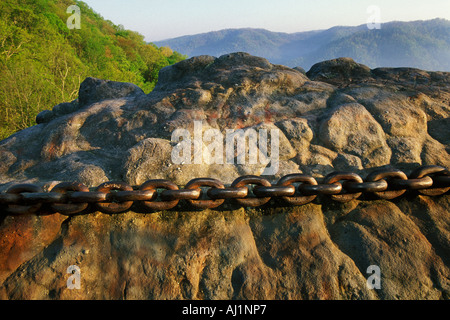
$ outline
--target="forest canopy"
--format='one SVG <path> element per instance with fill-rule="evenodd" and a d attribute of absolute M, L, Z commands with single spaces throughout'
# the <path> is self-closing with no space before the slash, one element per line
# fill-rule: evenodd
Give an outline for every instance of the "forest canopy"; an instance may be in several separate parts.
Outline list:
<path fill-rule="evenodd" d="M 91 77 L 133 83 L 140 87 L 147 93 L 152 91 L 158 79 L 159 69 L 187 58 L 169 48 L 146 43 L 142 35 L 106 20 L 82 1 L 64 0 L 1 0 L 0 5 L 0 139 L 4 139 L 15 132 L 36 124 L 35 117 L 40 111 L 51 108 L 56 104 L 73 101 L 77 98 L 80 84 L 86 77 Z M 71 15 L 66 9 L 72 5 L 77 5 L 80 9 L 80 29 L 69 29 L 66 22 Z"/>

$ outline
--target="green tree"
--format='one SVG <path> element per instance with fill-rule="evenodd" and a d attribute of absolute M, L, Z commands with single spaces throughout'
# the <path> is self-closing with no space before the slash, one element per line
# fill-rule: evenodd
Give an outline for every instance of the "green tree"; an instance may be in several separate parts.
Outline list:
<path fill-rule="evenodd" d="M 19 130 L 35 125 L 35 117 L 40 111 L 51 108 L 57 104 L 71 101 L 77 98 L 80 83 L 88 76 L 118 81 L 135 83 L 148 93 L 153 89 L 157 82 L 159 70 L 168 65 L 181 61 L 186 57 L 167 48 L 159 48 L 152 44 L 145 43 L 143 36 L 103 18 L 82 1 L 62 0 L 1 0 L 0 5 L 0 140 Z M 82 13 L 82 28 L 69 30 L 66 25 L 66 21 L 69 16 L 66 11 L 69 6 L 74 4 L 78 5 Z"/>

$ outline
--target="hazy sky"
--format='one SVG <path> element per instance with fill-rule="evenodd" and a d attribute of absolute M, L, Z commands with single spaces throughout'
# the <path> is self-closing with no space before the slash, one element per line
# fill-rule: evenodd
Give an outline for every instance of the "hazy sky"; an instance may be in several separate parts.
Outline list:
<path fill-rule="evenodd" d="M 140 33 L 145 36 L 145 41 L 156 41 L 186 35 L 201 33 L 229 28 L 263 28 L 268 30 L 288 33 L 329 28 L 338 25 L 352 26 L 365 24 L 371 15 L 367 10 L 369 6 L 374 5 L 380 8 L 381 23 L 396 20 L 401 21 L 424 20 L 436 18 L 444 18 L 450 20 L 450 0 L 276 0 L 82 0 L 106 19 L 110 20 L 116 24 L 121 24 L 126 28 Z"/>

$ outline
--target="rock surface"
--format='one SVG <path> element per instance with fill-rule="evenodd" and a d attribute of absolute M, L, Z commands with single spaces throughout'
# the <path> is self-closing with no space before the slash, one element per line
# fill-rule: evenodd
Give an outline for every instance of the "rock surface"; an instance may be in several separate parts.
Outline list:
<path fill-rule="evenodd" d="M 171 156 L 174 145 L 171 134 L 180 127 L 195 134 L 194 121 L 202 121 L 202 130 L 219 129 L 225 138 L 226 129 L 279 129 L 280 153 L 279 171 L 266 177 L 272 181 L 287 173 L 303 172 L 320 178 L 335 170 L 355 171 L 365 177 L 372 168 L 392 166 L 407 172 L 419 165 L 431 164 L 450 167 L 449 150 L 450 74 L 405 68 L 372 70 L 347 58 L 318 63 L 305 74 L 302 69 L 290 69 L 244 53 L 233 53 L 218 58 L 207 56 L 195 57 L 162 69 L 156 89 L 147 96 L 135 85 L 89 78 L 82 83 L 78 100 L 55 107 L 38 115 L 38 125 L 24 130 L 0 142 L 0 192 L 19 182 L 39 183 L 48 189 L 60 181 L 78 181 L 92 188 L 106 181 L 119 180 L 136 186 L 150 179 L 169 179 L 182 186 L 195 177 L 215 177 L 228 184 L 242 174 L 262 174 L 270 164 L 219 164 L 173 163 Z M 415 196 L 391 201 L 371 201 L 355 200 L 345 204 L 318 201 L 301 207 L 281 207 L 253 209 L 235 208 L 219 211 L 186 212 L 182 210 L 145 214 L 133 212 L 116 215 L 98 213 L 69 217 L 58 214 L 43 216 L 2 216 L 0 223 L 0 298 L 11 299 L 450 299 L 450 198 L 445 195 L 438 197 Z M 81 270 L 81 290 L 67 290 L 67 267 L 77 265 Z M 366 271 L 373 264 L 381 269 L 381 289 L 369 290 L 366 283 L 371 274 Z"/>

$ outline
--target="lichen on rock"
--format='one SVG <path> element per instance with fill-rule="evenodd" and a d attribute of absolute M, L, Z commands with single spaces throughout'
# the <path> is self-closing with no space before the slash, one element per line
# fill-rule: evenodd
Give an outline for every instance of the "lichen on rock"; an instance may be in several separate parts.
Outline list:
<path fill-rule="evenodd" d="M 162 69 L 156 89 L 146 96 L 136 85 L 89 78 L 82 83 L 78 99 L 55 107 L 38 115 L 36 126 L 23 130 L 0 142 L 0 192 L 17 183 L 32 181 L 49 189 L 60 181 L 78 181 L 93 189 L 104 181 L 118 180 L 137 186 L 150 179 L 170 179 L 180 186 L 197 177 L 217 178 L 228 185 L 241 174 L 262 174 L 272 163 L 237 164 L 237 154 L 233 154 L 233 163 L 195 163 L 195 145 L 189 162 L 173 163 L 173 131 L 184 128 L 192 136 L 215 129 L 224 146 L 227 130 L 279 130 L 279 171 L 264 177 L 274 183 L 283 174 L 302 172 L 320 178 L 333 171 L 353 171 L 364 177 L 374 168 L 395 167 L 408 173 L 417 166 L 430 164 L 450 167 L 448 124 L 450 109 L 450 74 L 405 68 L 380 68 L 372 70 L 347 58 L 319 63 L 306 72 L 270 63 L 265 59 L 244 53 L 234 53 L 220 57 L 202 56 L 192 58 Z M 221 211 L 186 212 L 183 208 L 148 214 L 133 212 L 116 215 L 97 213 L 68 217 L 58 214 L 46 216 L 8 216 L 2 211 L 0 221 L 0 298 L 7 299 L 445 299 L 450 298 L 449 267 L 449 196 L 437 197 L 406 197 L 392 201 L 354 200 L 344 205 L 325 200 L 298 207 L 281 206 L 253 209 L 231 207 Z M 82 269 L 82 290 L 68 290 L 66 269 L 75 264 Z M 381 270 L 381 289 L 371 291 L 367 286 L 367 267 L 377 265 Z M 201 132 L 196 132 L 195 121 L 202 123 Z M 202 149 L 211 142 L 202 140 Z"/>

